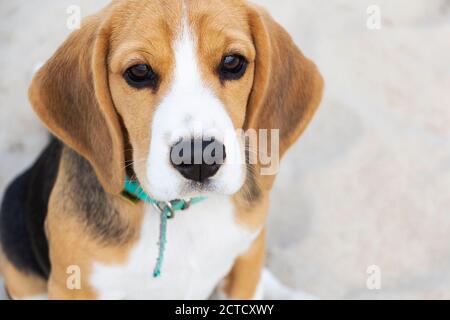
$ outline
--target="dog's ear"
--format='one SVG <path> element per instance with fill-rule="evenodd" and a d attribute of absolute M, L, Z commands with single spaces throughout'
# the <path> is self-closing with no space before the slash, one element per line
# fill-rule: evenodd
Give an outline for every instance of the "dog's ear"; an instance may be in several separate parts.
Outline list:
<path fill-rule="evenodd" d="M 117 194 L 122 191 L 125 177 L 124 152 L 124 142 L 119 118 L 112 101 L 109 89 L 107 59 L 109 47 L 110 30 L 109 25 L 101 16 L 93 16 L 84 21 L 82 27 L 71 35 L 34 77 L 29 92 L 30 100 L 35 111 L 51 132 L 66 144 L 87 159 L 93 167 L 99 180 L 107 192 Z"/>
<path fill-rule="evenodd" d="M 247 109 L 246 128 L 261 129 L 279 129 L 280 139 L 280 158 L 287 149 L 294 143 L 310 121 L 321 100 L 323 87 L 323 80 L 315 64 L 302 54 L 286 31 L 277 23 L 261 8 L 251 5 L 248 10 L 251 31 L 256 50 L 255 73 L 254 82 Z"/>

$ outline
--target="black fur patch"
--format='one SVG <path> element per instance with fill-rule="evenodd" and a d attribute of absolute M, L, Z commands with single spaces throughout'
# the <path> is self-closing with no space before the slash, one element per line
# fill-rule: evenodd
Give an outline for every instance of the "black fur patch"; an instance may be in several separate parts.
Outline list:
<path fill-rule="evenodd" d="M 50 143 L 31 167 L 12 182 L 5 192 L 0 212 L 0 243 L 4 253 L 9 261 L 21 271 L 48 279 L 51 268 L 49 259 L 48 246 L 44 225 L 47 215 L 49 198 L 57 176 L 63 148 L 67 150 L 66 164 L 68 179 L 62 195 L 63 201 L 69 201 L 78 208 L 82 215 L 78 217 L 94 237 L 106 244 L 121 244 L 134 232 L 127 224 L 122 221 L 118 212 L 112 205 L 88 161 L 70 149 L 54 138 L 52 138 Z"/>
<path fill-rule="evenodd" d="M 6 190 L 0 212 L 0 240 L 4 254 L 18 269 L 24 272 L 37 275 L 47 279 L 50 272 L 50 264 L 48 254 L 48 245 L 44 229 L 44 224 L 47 213 L 49 198 L 57 175 L 62 147 L 60 142 L 53 138 L 50 143 L 37 160 L 28 170 L 14 180 Z"/>
<path fill-rule="evenodd" d="M 105 244 L 111 244 L 116 245 L 125 242 L 133 232 L 133 229 L 121 219 L 119 212 L 115 209 L 103 188 L 98 180 L 92 167 L 88 161 L 72 150 L 67 149 L 67 157 L 66 174 L 68 175 L 67 188 L 63 197 L 74 204 L 82 215 L 79 217 L 86 225 L 93 237 L 100 240 Z"/>
<path fill-rule="evenodd" d="M 245 142 L 246 146 L 245 153 L 247 170 L 246 171 L 246 180 L 241 192 L 241 196 L 247 203 L 251 204 L 251 203 L 259 201 L 262 195 L 261 189 L 257 182 L 257 171 L 256 173 L 257 168 L 254 164 L 250 164 L 250 153 L 249 142 L 247 138 Z"/>

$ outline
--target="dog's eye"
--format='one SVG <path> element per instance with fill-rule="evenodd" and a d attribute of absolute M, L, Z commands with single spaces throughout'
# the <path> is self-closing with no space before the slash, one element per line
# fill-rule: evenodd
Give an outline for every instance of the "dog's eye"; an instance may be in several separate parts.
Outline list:
<path fill-rule="evenodd" d="M 237 80 L 241 78 L 244 74 L 246 70 L 247 64 L 247 60 L 243 57 L 239 55 L 228 55 L 223 58 L 219 69 L 220 77 L 225 80 Z"/>
<path fill-rule="evenodd" d="M 149 65 L 143 64 L 138 64 L 140 65 L 135 65 L 126 70 L 124 77 L 128 84 L 133 87 L 138 88 L 143 88 L 148 87 L 155 88 L 157 84 L 158 80 L 158 76 L 152 69 Z"/>

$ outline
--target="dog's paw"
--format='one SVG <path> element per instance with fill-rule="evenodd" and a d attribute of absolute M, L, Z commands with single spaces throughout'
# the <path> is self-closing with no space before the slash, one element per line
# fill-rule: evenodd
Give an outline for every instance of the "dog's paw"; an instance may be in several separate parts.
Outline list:
<path fill-rule="evenodd" d="M 279 281 L 268 269 L 264 269 L 261 274 L 261 278 L 254 296 L 253 295 L 253 300 L 317 300 L 318 298 L 313 295 L 307 293 L 300 290 L 295 290 L 288 287 Z M 224 291 L 223 284 L 219 284 L 212 295 L 210 297 L 211 300 L 231 300 Z"/>
<path fill-rule="evenodd" d="M 262 273 L 261 279 L 263 291 L 263 299 L 266 300 L 317 300 L 318 298 L 310 294 L 304 292 L 300 290 L 295 290 L 290 288 L 286 286 L 277 279 L 268 269 L 264 269 Z"/>

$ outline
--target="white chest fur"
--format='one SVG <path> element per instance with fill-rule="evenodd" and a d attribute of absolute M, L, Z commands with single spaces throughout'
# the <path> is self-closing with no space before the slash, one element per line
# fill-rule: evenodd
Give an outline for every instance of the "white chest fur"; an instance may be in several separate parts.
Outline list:
<path fill-rule="evenodd" d="M 126 262 L 120 265 L 107 265 L 98 263 L 94 263 L 91 284 L 95 288 L 100 299 L 207 299 L 216 286 L 226 275 L 231 268 L 236 257 L 245 252 L 258 233 L 247 229 L 236 221 L 233 207 L 228 197 L 210 197 L 204 202 L 194 205 L 187 211 L 178 213 L 175 219 L 168 221 L 167 243 L 161 277 L 153 278 L 152 274 L 158 254 L 159 216 L 151 206 L 147 207 L 141 230 L 141 236 L 139 240 L 131 251 Z"/>

